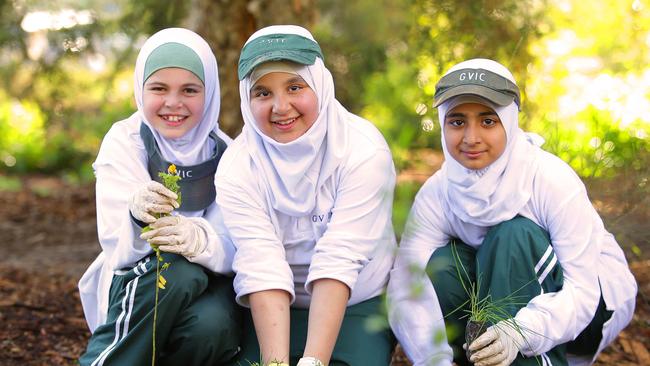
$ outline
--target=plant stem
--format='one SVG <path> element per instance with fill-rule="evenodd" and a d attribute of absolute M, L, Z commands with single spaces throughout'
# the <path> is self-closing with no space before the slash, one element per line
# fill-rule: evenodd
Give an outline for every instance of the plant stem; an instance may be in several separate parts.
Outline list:
<path fill-rule="evenodd" d="M 159 292 L 160 270 L 160 262 L 162 258 L 160 254 L 160 250 L 158 248 L 154 248 L 156 255 L 157 260 L 156 261 L 156 280 L 154 312 L 153 321 L 152 344 L 152 366 L 155 366 L 156 352 L 156 334 L 157 312 Z"/>

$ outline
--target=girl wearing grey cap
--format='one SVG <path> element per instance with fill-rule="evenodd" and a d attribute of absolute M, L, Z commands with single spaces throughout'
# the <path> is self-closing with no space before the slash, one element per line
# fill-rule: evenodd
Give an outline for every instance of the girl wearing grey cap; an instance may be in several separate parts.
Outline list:
<path fill-rule="evenodd" d="M 393 260 L 396 243 L 391 222 L 392 198 L 395 181 L 395 172 L 389 148 L 380 133 L 371 123 L 348 112 L 335 98 L 332 76 L 324 64 L 320 47 L 308 31 L 298 26 L 271 26 L 254 33 L 242 49 L 239 65 L 241 108 L 245 124 L 243 130 L 223 156 L 216 175 L 217 200 L 236 248 L 233 268 L 236 274 L 234 284 L 237 302 L 251 310 L 245 312 L 243 349 L 238 361 L 243 365 L 261 360 L 264 365 L 389 365 L 393 342 L 390 330 L 371 331 L 364 325 L 370 317 L 377 314 Z"/>
<path fill-rule="evenodd" d="M 452 360 L 461 365 L 469 364 L 464 352 L 458 352 L 463 344 L 469 295 L 460 281 L 478 283 L 478 298 L 502 304 L 507 316 L 488 325 L 487 331 L 468 345 L 469 360 L 476 365 L 589 365 L 632 319 L 637 287 L 622 250 L 604 225 L 591 203 L 581 180 L 567 164 L 537 146 L 541 137 L 526 134 L 518 127 L 519 91 L 511 73 L 499 63 L 485 59 L 474 59 L 457 64 L 444 75 L 436 86 L 436 100 L 441 128 L 445 164 L 423 186 L 416 196 L 400 246 L 389 284 L 389 317 L 391 326 L 410 359 L 417 365 L 450 365 Z M 460 334 L 448 343 L 445 326 L 455 327 Z M 423 290 L 416 295 L 411 290 L 415 287 Z"/>
<path fill-rule="evenodd" d="M 230 139 L 218 129 L 220 98 L 216 59 L 207 43 L 194 32 L 179 28 L 169 28 L 156 33 L 145 42 L 136 61 L 134 77 L 134 93 L 138 110 L 130 117 L 114 124 L 104 138 L 95 163 L 98 234 L 102 251 L 80 280 L 79 288 L 85 315 L 92 334 L 86 352 L 79 361 L 81 365 L 148 365 L 155 361 L 161 365 L 202 365 L 223 364 L 236 354 L 240 336 L 239 311 L 234 301 L 230 274 L 234 248 L 225 232 L 218 207 L 215 203 L 214 176 L 219 159 Z M 159 183 L 158 172 L 166 172 L 173 162 L 180 177 L 181 202 L 179 207 L 176 194 Z M 159 245 L 166 268 L 161 272 L 166 281 L 159 291 L 156 322 L 154 326 L 155 296 L 159 281 L 156 275 L 157 259 L 150 245 Z M 153 229 L 143 234 L 141 229 L 148 224 Z M 156 354 L 152 355 L 155 326 Z M 171 213 L 168 217 L 156 218 Z"/>

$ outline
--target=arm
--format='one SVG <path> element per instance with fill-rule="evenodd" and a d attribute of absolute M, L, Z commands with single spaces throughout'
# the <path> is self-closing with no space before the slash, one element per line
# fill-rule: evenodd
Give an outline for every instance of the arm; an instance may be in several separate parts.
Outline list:
<path fill-rule="evenodd" d="M 516 321 L 526 328 L 526 344 L 521 351 L 528 356 L 544 353 L 555 346 L 573 340 L 590 322 L 599 302 L 600 290 L 598 277 L 600 253 L 603 247 L 606 234 L 602 221 L 589 200 L 583 184 L 574 172 L 564 163 L 557 158 L 546 160 L 547 166 L 540 167 L 541 171 L 554 172 L 552 177 L 540 173 L 536 179 L 531 208 L 537 222 L 549 232 L 553 250 L 562 269 L 564 280 L 562 288 L 559 292 L 542 294 L 530 300 L 526 307 L 519 310 L 515 317 Z"/>
<path fill-rule="evenodd" d="M 210 205 L 203 217 L 194 217 L 190 219 L 203 229 L 206 235 L 207 245 L 206 249 L 200 254 L 187 260 L 199 264 L 213 272 L 228 275 L 232 275 L 232 264 L 235 252 L 235 248 L 223 222 L 222 212 L 217 204 Z"/>
<path fill-rule="evenodd" d="M 290 312 L 289 307 L 291 298 L 290 294 L 282 290 L 267 290 L 253 293 L 249 295 L 250 306 L 256 333 L 260 348 L 263 364 L 267 365 L 274 361 L 278 361 L 282 363 L 289 363 Z"/>
<path fill-rule="evenodd" d="M 233 179 L 233 170 L 220 175 L 221 165 L 217 171 L 216 183 L 218 192 L 216 200 L 223 214 L 223 220 L 236 250 L 233 261 L 233 269 L 235 273 L 234 287 L 236 294 L 236 300 L 240 305 L 249 306 L 249 295 L 256 292 L 268 290 L 283 290 L 290 294 L 290 304 L 294 301 L 295 295 L 293 287 L 293 275 L 285 256 L 284 246 L 278 237 L 267 208 L 263 193 L 255 190 L 256 178 L 247 176 Z"/>
<path fill-rule="evenodd" d="M 553 250 L 562 268 L 564 280 L 562 288 L 559 292 L 538 295 L 516 314 L 515 320 L 526 329 L 526 341 L 521 350 L 524 355 L 530 356 L 543 353 L 557 345 L 573 340 L 590 322 L 599 302 L 600 292 L 598 277 L 598 259 L 603 238 L 604 228 L 600 219 L 588 199 L 584 189 L 571 192 L 567 179 L 561 179 L 565 184 L 561 196 L 565 197 L 564 202 L 557 202 L 557 195 L 554 206 L 545 207 L 541 214 L 551 238 Z M 546 191 L 551 191 L 548 186 Z"/>
<path fill-rule="evenodd" d="M 351 292 L 351 297 L 355 296 L 355 287 L 360 274 L 366 268 L 373 265 L 386 267 L 374 267 L 377 276 L 358 286 L 360 291 L 368 291 L 368 286 L 376 287 L 379 294 L 387 279 L 389 267 L 394 255 L 395 238 L 392 228 L 392 202 L 395 179 L 395 172 L 390 152 L 386 149 L 376 149 L 368 156 L 344 167 L 341 171 L 332 209 L 332 215 L 322 235 L 316 244 L 305 287 L 308 292 L 312 292 L 312 285 L 314 281 L 325 278 L 337 280 L 347 285 Z"/>
<path fill-rule="evenodd" d="M 147 242 L 139 238 L 141 228 L 133 220 L 129 211 L 129 202 L 134 192 L 151 181 L 146 166 L 146 154 L 143 148 L 139 148 L 134 141 L 136 137 L 132 119 L 116 123 L 107 134 L 104 139 L 97 158 L 93 165 L 96 178 L 96 197 L 98 237 L 110 268 L 117 269 L 130 265 L 153 251 Z"/>
<path fill-rule="evenodd" d="M 284 247 L 278 237 L 266 204 L 264 193 L 255 183 L 259 180 L 251 171 L 246 162 L 238 162 L 234 163 L 232 159 L 237 150 L 230 150 L 224 154 L 216 175 L 217 203 L 223 215 L 224 223 L 237 250 L 233 262 L 233 269 L 236 273 L 234 283 L 237 303 L 250 306 L 257 337 L 264 363 L 268 364 L 273 361 L 289 362 L 289 306 L 294 301 L 293 275 L 285 257 Z"/>
<path fill-rule="evenodd" d="M 447 341 L 444 319 L 435 290 L 425 271 L 429 259 L 436 249 L 445 245 L 449 240 L 449 236 L 445 234 L 444 210 L 435 189 L 437 177 L 435 176 L 427 181 L 418 193 L 414 201 L 398 251 L 396 260 L 390 275 L 387 294 L 389 322 L 393 331 L 408 357 L 415 366 L 444 365 L 452 365 L 453 352 Z"/>
<path fill-rule="evenodd" d="M 313 289 L 309 312 L 309 319 L 307 340 L 304 353 L 304 356 L 314 357 L 322 361 L 325 365 L 329 364 L 330 358 L 337 338 L 339 333 L 350 292 L 349 288 L 343 283 L 339 281 L 330 279 L 321 279 L 313 282 Z"/>
<path fill-rule="evenodd" d="M 330 221 L 323 227 L 324 231 L 315 246 L 305 287 L 312 296 L 309 313 L 308 337 L 304 356 L 317 358 L 324 362 L 329 360 L 340 329 L 341 323 L 348 303 L 355 293 L 355 287 L 359 288 L 355 300 L 358 302 L 381 293 L 387 281 L 388 272 L 393 259 L 395 242 L 391 220 L 392 198 L 395 181 L 395 174 L 391 155 L 387 148 L 379 147 L 350 156 L 333 179 L 337 181 Z M 365 269 L 372 274 L 371 278 L 363 273 Z"/>

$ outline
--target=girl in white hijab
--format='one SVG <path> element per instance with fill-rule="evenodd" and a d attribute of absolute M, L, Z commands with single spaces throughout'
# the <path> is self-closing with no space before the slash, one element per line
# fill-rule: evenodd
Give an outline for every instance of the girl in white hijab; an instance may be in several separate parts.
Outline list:
<path fill-rule="evenodd" d="M 137 58 L 134 76 L 134 93 L 138 110 L 130 117 L 114 124 L 104 138 L 95 163 L 98 233 L 102 251 L 80 280 L 79 287 L 85 315 L 92 334 L 86 352 L 80 359 L 80 365 L 145 365 L 157 359 L 159 364 L 177 365 L 181 364 L 202 365 L 227 362 L 237 351 L 240 335 L 239 314 L 231 287 L 231 265 L 234 247 L 225 233 L 219 209 L 215 203 L 214 175 L 220 158 L 230 139 L 218 129 L 220 98 L 216 60 L 208 44 L 194 32 L 179 28 L 169 28 L 156 33 L 145 42 Z M 162 185 L 158 173 L 164 172 L 174 163 L 180 179 L 181 205 L 177 201 L 177 195 Z M 156 325 L 154 319 L 155 292 L 159 281 L 156 275 L 157 258 L 150 245 L 159 245 L 165 267 L 163 273 L 166 283 L 160 286 Z M 148 224 L 152 230 L 142 234 L 142 228 Z M 153 337 L 154 326 L 156 343 L 154 348 Z"/>
<path fill-rule="evenodd" d="M 391 334 L 388 330 L 370 331 L 363 325 L 367 319 L 378 314 L 381 295 L 387 282 L 396 244 L 391 222 L 391 212 L 395 173 L 391 155 L 385 140 L 371 123 L 350 113 L 335 99 L 333 78 L 325 66 L 319 45 L 308 31 L 298 26 L 271 26 L 254 33 L 245 44 L 239 62 L 241 108 L 245 124 L 243 130 L 224 155 L 216 175 L 217 200 L 237 250 L 232 267 L 236 274 L 234 284 L 237 302 L 251 310 L 245 312 L 243 350 L 238 360 L 242 363 L 262 360 L 264 364 L 289 365 L 388 365 L 392 350 Z"/>
<path fill-rule="evenodd" d="M 452 365 L 452 360 L 461 365 L 531 365 L 590 364 L 629 322 L 633 314 L 637 287 L 621 249 L 590 203 L 583 183 L 567 164 L 536 146 L 540 138 L 525 133 L 518 127 L 519 91 L 512 75 L 503 65 L 488 59 L 474 59 L 457 64 L 444 75 L 436 86 L 436 100 L 441 128 L 445 164 L 424 185 L 416 196 L 400 246 L 389 285 L 389 317 L 391 326 L 409 358 L 417 365 Z M 486 332 L 468 345 L 469 362 L 462 350 L 470 297 L 462 283 L 476 283 L 479 299 L 486 299 L 503 307 L 502 320 L 488 323 Z M 445 326 L 455 329 L 457 337 L 447 339 Z M 422 291 L 413 295 L 414 286 Z"/>

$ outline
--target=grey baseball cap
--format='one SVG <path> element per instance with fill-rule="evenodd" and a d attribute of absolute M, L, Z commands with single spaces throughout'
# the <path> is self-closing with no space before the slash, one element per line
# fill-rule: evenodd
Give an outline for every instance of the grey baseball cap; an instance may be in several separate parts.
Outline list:
<path fill-rule="evenodd" d="M 463 68 L 445 74 L 436 85 L 434 100 L 435 100 L 434 107 L 438 107 L 439 105 L 453 97 L 466 94 L 475 95 L 484 98 L 497 105 L 502 106 L 506 106 L 514 101 L 520 109 L 520 94 L 518 86 L 510 79 L 497 73 L 481 68 Z"/>

